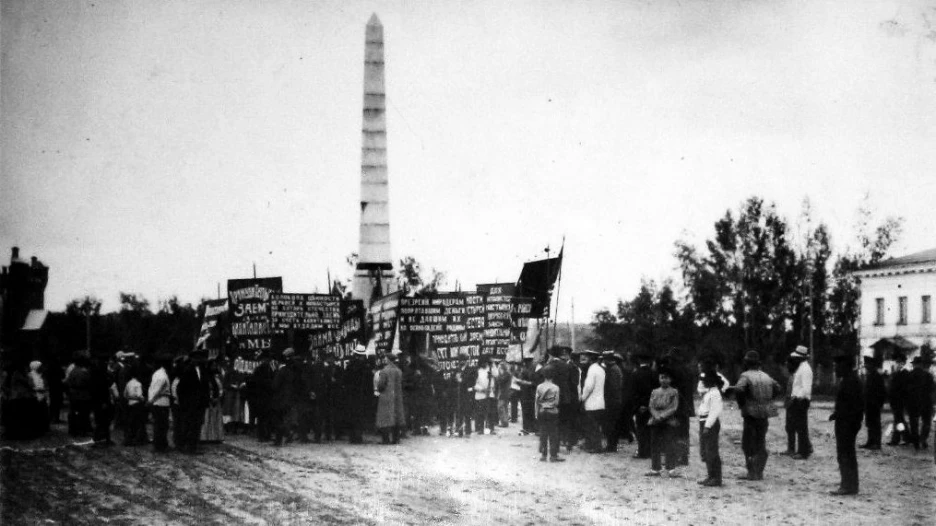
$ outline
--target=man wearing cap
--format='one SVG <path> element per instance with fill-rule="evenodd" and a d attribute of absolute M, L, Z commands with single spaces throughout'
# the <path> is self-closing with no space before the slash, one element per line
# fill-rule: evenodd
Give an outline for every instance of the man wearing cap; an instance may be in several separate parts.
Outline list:
<path fill-rule="evenodd" d="M 604 435 L 607 442 L 605 452 L 616 452 L 619 440 L 620 422 L 623 399 L 623 375 L 615 360 L 614 351 L 606 351 L 602 353 L 602 358 L 606 377 L 604 386 L 605 412 L 603 424 Z"/>
<path fill-rule="evenodd" d="M 651 394 L 659 385 L 658 378 L 651 369 L 652 358 L 647 354 L 641 353 L 636 356 L 638 367 L 634 374 L 634 396 L 635 422 L 637 441 L 637 450 L 632 457 L 636 459 L 649 459 L 651 455 L 650 446 L 650 428 L 647 423 L 650 418 L 649 405 Z"/>
<path fill-rule="evenodd" d="M 864 406 L 862 386 L 854 367 L 854 356 L 849 353 L 842 353 L 835 357 L 835 374 L 840 380 L 833 412 L 828 419 L 834 422 L 837 458 L 840 472 L 840 485 L 838 489 L 829 492 L 833 495 L 853 495 L 858 493 L 859 483 L 857 458 L 855 444 L 856 438 L 861 426 Z"/>
<path fill-rule="evenodd" d="M 894 428 L 893 433 L 888 445 L 895 446 L 900 444 L 902 439 L 905 444 L 910 442 L 907 424 L 905 416 L 907 386 L 908 386 L 910 372 L 906 368 L 907 357 L 901 353 L 894 353 L 893 358 L 895 365 L 889 387 L 888 394 L 889 402 L 893 416 L 894 424 Z"/>
<path fill-rule="evenodd" d="M 590 453 L 599 453 L 603 452 L 600 427 L 605 409 L 605 396 L 604 392 L 606 375 L 604 369 L 599 362 L 600 354 L 596 351 L 588 350 L 584 352 L 589 357 L 589 365 L 582 391 L 582 405 L 585 412 L 585 428 L 586 442 L 583 449 Z"/>
<path fill-rule="evenodd" d="M 865 371 L 864 394 L 865 406 L 864 417 L 867 430 L 867 441 L 859 447 L 863 449 L 876 450 L 881 450 L 881 410 L 886 398 L 886 392 L 883 378 L 878 369 L 880 363 L 874 356 L 864 356 L 864 363 Z"/>
<path fill-rule="evenodd" d="M 763 473 L 768 457 L 766 442 L 766 436 L 772 409 L 772 400 L 782 393 L 782 389 L 778 383 L 760 369 L 760 358 L 758 352 L 751 350 L 746 353 L 743 360 L 746 369 L 741 375 L 734 389 L 743 418 L 742 449 L 745 455 L 747 474 L 738 477 L 742 480 L 754 481 L 763 479 Z"/>
<path fill-rule="evenodd" d="M 791 389 L 785 415 L 785 428 L 787 435 L 787 449 L 784 454 L 790 455 L 797 459 L 807 459 L 814 452 L 809 438 L 808 423 L 808 413 L 811 402 L 811 395 L 813 379 L 813 373 L 809 363 L 809 350 L 804 346 L 798 345 L 788 359 L 788 365 L 793 374 L 790 379 Z"/>
<path fill-rule="evenodd" d="M 928 370 L 929 360 L 917 355 L 912 361 L 913 369 L 909 375 L 907 399 L 907 408 L 909 416 L 911 442 L 917 450 L 928 447 L 927 441 L 933 416 L 932 398 L 934 389 L 934 379 Z"/>
<path fill-rule="evenodd" d="M 566 447 L 569 452 L 576 441 L 575 435 L 574 418 L 577 412 L 579 378 L 578 377 L 579 369 L 569 361 L 570 348 L 561 346 L 554 346 L 549 349 L 549 360 L 544 369 L 540 371 L 543 376 L 547 368 L 553 371 L 553 381 L 559 390 L 558 422 L 559 426 L 560 440 Z M 534 397 L 536 387 L 534 384 Z"/>
<path fill-rule="evenodd" d="M 366 348 L 359 344 L 353 352 L 343 376 L 344 393 L 346 398 L 349 435 L 349 443 L 354 444 L 363 444 L 363 431 L 371 400 L 373 396 L 373 377 L 366 361 Z"/>

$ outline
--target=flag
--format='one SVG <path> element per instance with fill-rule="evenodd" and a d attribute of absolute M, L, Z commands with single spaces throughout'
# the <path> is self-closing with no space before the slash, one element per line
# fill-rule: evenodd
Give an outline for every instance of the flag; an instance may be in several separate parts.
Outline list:
<path fill-rule="evenodd" d="M 218 323 L 222 316 L 228 312 L 228 299 L 221 299 L 219 300 L 209 300 L 204 302 L 204 312 L 200 331 L 195 346 L 196 349 L 207 347 L 208 341 L 216 339 L 220 336 Z"/>
<path fill-rule="evenodd" d="M 557 258 L 551 258 L 525 263 L 517 283 L 517 296 L 533 298 L 532 315 L 536 317 L 547 317 L 551 297 L 551 293 L 560 271 L 563 255 L 561 250 Z"/>

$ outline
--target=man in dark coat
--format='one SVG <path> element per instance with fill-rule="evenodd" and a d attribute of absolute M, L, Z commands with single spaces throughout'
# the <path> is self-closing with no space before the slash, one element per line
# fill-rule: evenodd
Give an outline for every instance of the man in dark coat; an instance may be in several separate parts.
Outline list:
<path fill-rule="evenodd" d="M 535 394 L 537 386 L 535 382 L 535 365 L 531 356 L 525 356 L 523 360 L 520 373 L 517 381 L 521 387 L 521 392 L 520 399 L 522 418 L 522 429 L 521 434 L 527 435 L 537 431 L 535 415 Z M 576 388 L 576 399 L 577 397 L 577 386 Z M 575 371 L 577 374 L 577 367 Z"/>
<path fill-rule="evenodd" d="M 251 375 L 247 385 L 249 409 L 252 414 L 252 418 L 256 418 L 258 440 L 262 442 L 272 439 L 272 408 L 273 382 L 275 371 L 271 362 L 271 357 L 267 351 L 263 351 L 259 356 L 260 362 Z"/>
<path fill-rule="evenodd" d="M 927 441 L 931 425 L 933 414 L 932 398 L 934 390 L 934 380 L 928 369 L 929 361 L 920 356 L 916 356 L 912 361 L 913 369 L 909 375 L 907 395 L 907 409 L 909 414 L 911 442 L 917 450 L 928 447 Z"/>
<path fill-rule="evenodd" d="M 373 397 L 373 376 L 366 359 L 366 348 L 362 345 L 358 345 L 353 352 L 343 375 L 343 386 L 349 438 L 349 444 L 363 444 L 363 431 Z"/>
<path fill-rule="evenodd" d="M 831 492 L 832 495 L 853 495 L 858 493 L 859 485 L 858 468 L 855 441 L 862 422 L 864 406 L 862 385 L 854 368 L 854 356 L 848 353 L 844 353 L 835 357 L 835 371 L 840 380 L 835 402 L 834 410 L 828 419 L 835 422 L 835 434 L 837 457 L 841 479 L 839 488 Z"/>
<path fill-rule="evenodd" d="M 559 388 L 559 416 L 560 440 L 569 451 L 577 441 L 575 426 L 575 417 L 578 411 L 579 373 L 578 367 L 570 362 L 571 348 L 560 346 L 555 346 L 549 349 L 549 360 L 543 369 L 553 370 L 553 381 Z M 534 394 L 537 385 L 532 385 Z M 544 371 L 540 372 L 545 375 Z"/>
<path fill-rule="evenodd" d="M 632 457 L 638 459 L 650 459 L 650 429 L 647 423 L 650 417 L 649 404 L 652 391 L 658 387 L 658 379 L 651 369 L 651 357 L 645 353 L 636 355 L 638 366 L 633 376 L 634 385 L 633 392 L 637 441 L 637 450 Z"/>
<path fill-rule="evenodd" d="M 313 405 L 311 426 L 314 434 L 315 443 L 321 443 L 323 434 L 327 435 L 325 439 L 331 440 L 333 433 L 329 408 L 330 403 L 329 378 L 331 371 L 326 360 L 328 354 L 322 353 L 308 366 L 309 386 Z"/>
<path fill-rule="evenodd" d="M 190 353 L 191 363 L 181 376 L 178 386 L 177 391 L 181 416 L 183 423 L 182 442 L 176 446 L 184 453 L 189 454 L 198 454 L 197 447 L 206 410 L 210 403 L 209 384 L 210 379 L 205 362 L 207 357 L 205 351 L 198 350 Z"/>
<path fill-rule="evenodd" d="M 616 362 L 613 351 L 605 351 L 602 355 L 606 375 L 604 387 L 605 407 L 605 416 L 602 428 L 607 442 L 606 452 L 616 452 L 619 439 L 620 420 L 622 411 L 623 398 L 622 373 Z"/>
<path fill-rule="evenodd" d="M 456 427 L 455 418 L 455 401 L 457 385 L 454 380 L 454 372 L 451 367 L 452 363 L 443 363 L 438 370 L 434 371 L 431 377 L 431 381 L 435 395 L 435 399 L 436 415 L 439 422 L 439 436 L 453 436 Z"/>
<path fill-rule="evenodd" d="M 888 392 L 889 402 L 893 416 L 894 424 L 894 431 L 888 445 L 893 446 L 899 445 L 903 439 L 904 443 L 910 443 L 910 435 L 908 430 L 905 411 L 907 391 L 910 371 L 905 368 L 907 360 L 905 355 L 901 353 L 896 353 L 893 357 L 895 364 L 894 372 L 891 377 Z"/>
<path fill-rule="evenodd" d="M 309 432 L 313 432 L 316 443 L 321 443 L 321 431 L 319 416 L 319 393 L 324 391 L 324 376 L 321 369 L 313 359 L 312 355 L 308 353 L 297 360 L 300 372 L 301 382 L 297 382 L 297 389 L 301 390 L 300 396 L 301 400 L 298 410 L 298 434 L 300 443 L 310 443 Z"/>
<path fill-rule="evenodd" d="M 379 394 L 375 426 L 381 435 L 383 444 L 399 444 L 401 433 L 406 424 L 406 416 L 404 407 L 403 382 L 403 373 L 397 365 L 397 356 L 389 353 L 383 357 L 384 365 L 378 374 L 376 390 Z"/>
<path fill-rule="evenodd" d="M 276 371 L 273 382 L 273 409 L 274 445 L 279 446 L 292 440 L 292 431 L 298 428 L 300 414 L 306 407 L 309 396 L 304 384 L 302 363 L 292 348 L 287 348 L 282 355 L 285 364 Z M 300 435 L 300 439 L 307 438 Z"/>
<path fill-rule="evenodd" d="M 865 449 L 874 450 L 881 450 L 881 410 L 886 398 L 886 392 L 883 378 L 878 370 L 880 363 L 875 357 L 866 356 L 864 360 L 865 374 L 864 392 L 865 410 L 864 415 L 865 425 L 867 429 L 867 442 L 858 447 Z"/>

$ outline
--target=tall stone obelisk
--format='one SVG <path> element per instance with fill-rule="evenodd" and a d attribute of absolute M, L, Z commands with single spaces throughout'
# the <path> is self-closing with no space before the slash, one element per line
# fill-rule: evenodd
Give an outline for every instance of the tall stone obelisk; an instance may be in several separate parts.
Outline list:
<path fill-rule="evenodd" d="M 367 23 L 365 44 L 362 140 L 360 241 L 357 265 L 352 286 L 353 298 L 363 300 L 366 307 L 375 298 L 396 290 L 396 285 L 391 257 L 387 158 L 386 99 L 384 76 L 384 58 L 383 27 L 375 13 Z"/>

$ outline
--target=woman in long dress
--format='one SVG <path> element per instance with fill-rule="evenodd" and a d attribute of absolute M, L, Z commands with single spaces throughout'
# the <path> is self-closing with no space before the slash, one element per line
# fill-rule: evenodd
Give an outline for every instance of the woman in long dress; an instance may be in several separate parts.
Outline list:
<path fill-rule="evenodd" d="M 205 442 L 221 442 L 224 437 L 222 406 L 221 402 L 223 393 L 223 381 L 215 361 L 211 360 L 208 364 L 210 404 L 206 410 L 205 417 L 200 436 L 200 441 Z"/>

